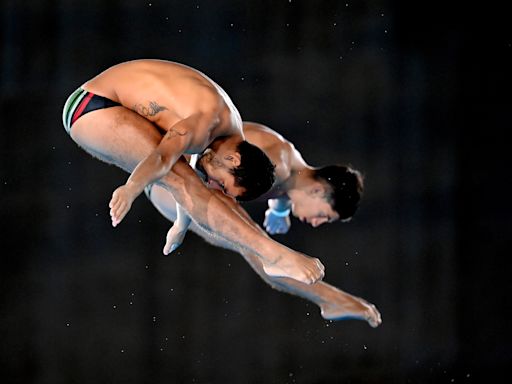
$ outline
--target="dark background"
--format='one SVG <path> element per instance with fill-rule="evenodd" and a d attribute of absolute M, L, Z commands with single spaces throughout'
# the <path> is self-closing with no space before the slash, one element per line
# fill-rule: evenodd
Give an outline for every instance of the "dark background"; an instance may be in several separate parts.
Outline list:
<path fill-rule="evenodd" d="M 494 3 L 387 1 L 204 1 L 123 0 L 55 1 L 3 0 L 0 7 L 1 240 L 0 333 L 1 383 L 486 383 L 504 373 L 512 362 L 510 322 L 510 192 L 507 132 L 511 129 L 512 38 L 509 13 Z M 377 304 L 385 321 L 377 330 L 360 321 L 324 322 L 315 304 L 269 289 L 237 254 L 212 247 L 191 233 L 177 255 L 167 258 L 160 255 L 169 223 L 141 196 L 123 224 L 114 230 L 110 225 L 107 205 L 113 189 L 125 181 L 127 174 L 90 157 L 67 136 L 60 120 L 64 101 L 77 86 L 111 65 L 134 58 L 161 58 L 188 64 L 208 74 L 229 93 L 245 119 L 268 124 L 293 142 L 312 166 L 347 161 L 365 174 L 366 192 L 359 212 L 350 224 L 337 223 L 314 230 L 294 220 L 290 234 L 275 238 L 296 249 L 321 258 L 327 268 L 326 281 Z M 254 218 L 261 223 L 265 204 L 247 205 Z"/>

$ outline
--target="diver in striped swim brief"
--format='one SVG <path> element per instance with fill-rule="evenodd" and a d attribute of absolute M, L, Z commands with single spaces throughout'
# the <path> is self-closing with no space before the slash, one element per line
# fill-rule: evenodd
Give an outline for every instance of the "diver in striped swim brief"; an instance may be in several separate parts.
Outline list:
<path fill-rule="evenodd" d="M 109 204 L 112 226 L 119 225 L 131 208 L 133 202 L 149 184 L 158 183 L 167 187 L 175 200 L 195 222 L 210 233 L 232 243 L 234 248 L 247 250 L 253 253 L 267 276 L 288 277 L 304 284 L 313 284 L 324 277 L 324 267 L 319 259 L 307 256 L 279 243 L 255 228 L 243 217 L 225 203 L 223 199 L 252 200 L 269 190 L 275 180 L 274 165 L 262 150 L 246 141 L 242 129 L 242 120 L 234 103 L 219 85 L 202 73 L 188 66 L 170 61 L 144 59 L 121 63 L 108 68 L 83 84 L 67 102 L 63 114 L 64 124 L 73 141 L 85 151 L 103 162 L 115 165 L 130 173 L 130 177 L 112 193 Z M 216 160 L 216 165 L 222 169 L 226 177 L 223 183 L 223 190 L 229 189 L 231 198 L 220 192 L 209 190 L 182 156 L 206 153 Z M 94 95 L 100 95 L 121 104 L 115 107 L 103 98 L 98 99 Z M 223 153 L 215 152 L 223 144 Z M 88 104 L 100 100 L 100 105 Z M 92 113 L 83 114 L 96 108 Z"/>
<path fill-rule="evenodd" d="M 73 124 L 78 118 L 87 113 L 92 111 L 122 105 L 104 97 L 96 95 L 79 87 L 79 88 L 70 95 L 65 104 L 62 117 L 64 128 L 69 135 Z"/>

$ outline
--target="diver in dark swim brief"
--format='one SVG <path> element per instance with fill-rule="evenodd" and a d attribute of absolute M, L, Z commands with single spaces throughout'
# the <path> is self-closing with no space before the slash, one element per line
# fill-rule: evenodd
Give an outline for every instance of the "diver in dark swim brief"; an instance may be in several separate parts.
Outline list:
<path fill-rule="evenodd" d="M 68 134 L 70 133 L 72 125 L 78 118 L 87 113 L 92 111 L 122 105 L 105 97 L 99 96 L 85 90 L 80 87 L 70 95 L 65 104 L 62 117 L 64 126 Z"/>

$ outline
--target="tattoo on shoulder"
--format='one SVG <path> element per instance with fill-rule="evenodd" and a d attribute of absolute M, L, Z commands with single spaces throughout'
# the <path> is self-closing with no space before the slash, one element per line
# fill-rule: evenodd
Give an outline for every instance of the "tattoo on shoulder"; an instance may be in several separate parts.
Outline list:
<path fill-rule="evenodd" d="M 150 117 L 154 116 L 160 112 L 168 109 L 167 107 L 160 105 L 156 102 L 154 101 L 150 101 L 148 105 L 149 106 L 146 106 L 142 104 L 135 104 L 132 109 L 139 114 L 146 117 Z"/>

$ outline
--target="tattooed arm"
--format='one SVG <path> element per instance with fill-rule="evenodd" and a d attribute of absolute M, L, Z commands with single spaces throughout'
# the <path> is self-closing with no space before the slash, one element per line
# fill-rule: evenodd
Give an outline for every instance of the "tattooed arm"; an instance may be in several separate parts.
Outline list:
<path fill-rule="evenodd" d="M 134 199 L 143 191 L 146 186 L 158 180 L 169 172 L 175 163 L 189 147 L 193 139 L 193 132 L 201 132 L 206 130 L 211 124 L 212 120 L 212 116 L 204 113 L 196 113 L 174 125 L 166 134 L 153 153 L 140 162 L 127 180 L 126 184 L 116 189 L 113 194 L 109 205 L 112 219 L 112 225 L 115 226 L 121 221 L 128 212 Z"/>

